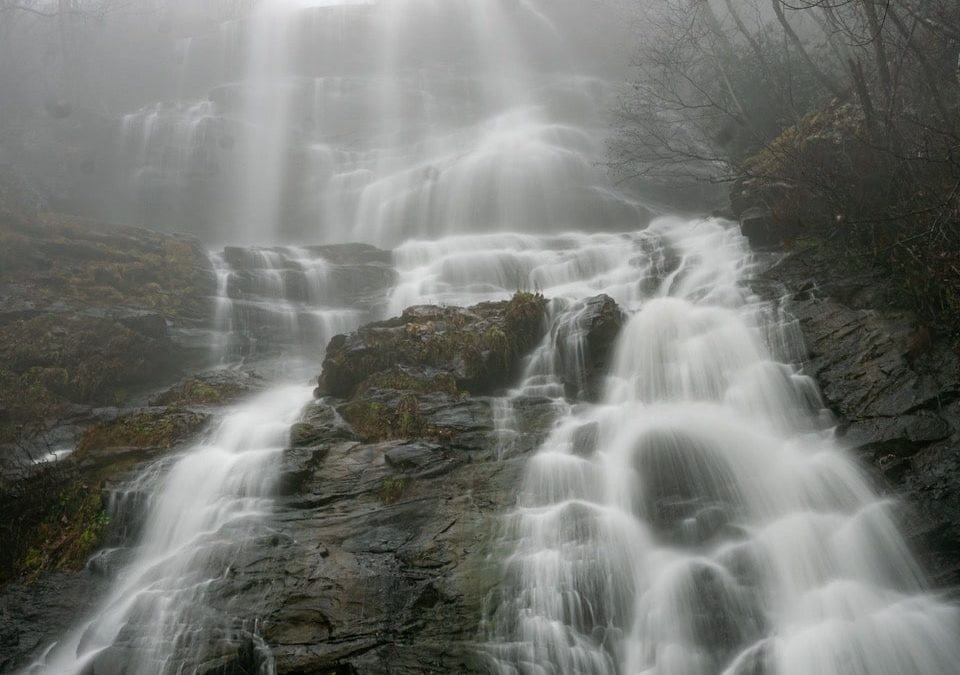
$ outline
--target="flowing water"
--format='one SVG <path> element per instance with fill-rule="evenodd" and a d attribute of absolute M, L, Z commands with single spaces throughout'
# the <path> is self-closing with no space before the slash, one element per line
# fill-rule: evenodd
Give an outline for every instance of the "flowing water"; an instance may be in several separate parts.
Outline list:
<path fill-rule="evenodd" d="M 813 383 L 786 363 L 797 353 L 790 325 L 746 290 L 752 259 L 736 228 L 716 221 L 654 223 L 675 262 L 645 297 L 632 297 L 635 308 L 619 339 L 614 365 L 601 403 L 572 405 L 529 465 L 516 512 L 509 517 L 508 540 L 515 550 L 506 563 L 505 589 L 491 625 L 491 652 L 499 673 L 767 674 L 898 675 L 956 673 L 960 611 L 925 590 L 922 575 L 896 528 L 896 503 L 878 498 L 852 461 L 836 446 Z"/>
<path fill-rule="evenodd" d="M 652 675 L 947 675 L 960 663 L 958 610 L 931 593 L 897 529 L 897 504 L 880 498 L 835 441 L 814 384 L 797 370 L 803 352 L 792 323 L 746 288 L 755 263 L 734 225 L 714 220 L 655 218 L 634 198 L 614 186 L 601 168 L 609 121 L 604 117 L 623 67 L 612 60 L 622 28 L 607 10 L 588 0 L 263 0 L 246 21 L 223 23 L 213 40 L 184 40 L 177 66 L 183 91 L 198 59 L 226 62 L 242 51 L 243 75 L 204 100 L 150 105 L 123 120 L 121 151 L 136 192 L 153 205 L 185 207 L 199 194 L 218 215 L 217 238 L 259 248 L 227 248 L 213 257 L 219 286 L 213 363 L 320 354 L 330 336 L 420 302 L 467 304 L 506 297 L 516 289 L 538 290 L 550 298 L 550 329 L 512 392 L 496 402 L 496 437 L 502 457 L 512 455 L 520 400 L 531 395 L 551 397 L 561 419 L 529 464 L 515 510 L 504 519 L 504 582 L 491 602 L 481 641 L 496 673 Z M 228 572 L 231 558 L 264 521 L 288 428 L 311 395 L 307 386 L 281 384 L 228 410 L 206 438 L 181 454 L 156 462 L 131 486 L 147 515 L 138 543 L 100 608 L 51 649 L 35 670 L 58 675 L 82 672 L 99 658 L 121 659 L 129 674 L 179 673 L 205 641 L 233 639 L 204 606 L 205 590 Z M 588 402 L 582 322 L 591 298 L 604 292 L 628 312 L 612 368 L 595 402 Z M 326 247 L 326 243 L 362 241 L 392 250 Z M 217 189 L 197 188 L 216 174 Z M 298 383 L 316 375 L 305 365 Z"/>
<path fill-rule="evenodd" d="M 227 574 L 233 554 L 268 512 L 278 461 L 288 441 L 289 429 L 312 394 L 310 386 L 290 385 L 275 388 L 229 410 L 210 435 L 180 456 L 153 465 L 127 490 L 148 495 L 142 507 L 147 513 L 139 546 L 134 550 L 132 560 L 124 566 L 102 606 L 56 645 L 31 671 L 62 675 L 85 672 L 86 668 L 99 666 L 111 672 L 142 673 L 174 673 L 210 640 L 230 641 L 232 637 L 218 626 L 216 614 L 205 607 L 205 589 Z M 122 638 L 122 651 L 102 652 Z M 96 662 L 101 654 L 115 662 Z"/>

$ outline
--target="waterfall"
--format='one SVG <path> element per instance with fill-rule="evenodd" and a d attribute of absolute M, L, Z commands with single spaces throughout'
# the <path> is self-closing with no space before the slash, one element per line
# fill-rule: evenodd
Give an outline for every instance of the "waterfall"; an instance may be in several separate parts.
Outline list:
<path fill-rule="evenodd" d="M 245 542 L 274 535 L 266 525 L 288 429 L 301 413 L 329 337 L 420 303 L 469 305 L 529 289 L 547 296 L 549 328 L 512 389 L 492 402 L 497 456 L 512 460 L 525 400 L 549 398 L 558 422 L 528 463 L 515 508 L 503 518 L 503 578 L 489 598 L 480 643 L 493 671 L 508 675 L 950 675 L 960 663 L 960 610 L 931 591 L 898 529 L 898 503 L 881 497 L 838 442 L 814 382 L 803 372 L 795 325 L 748 290 L 755 263 L 735 225 L 721 220 L 660 217 L 602 169 L 610 133 L 609 110 L 627 76 L 616 52 L 625 29 L 605 3 L 582 0 L 260 0 L 247 16 L 220 24 L 212 40 L 183 39 L 177 81 L 182 92 L 198 86 L 187 70 L 202 58 L 221 65 L 243 50 L 241 73 L 219 72 L 199 100 L 151 104 L 125 116 L 118 133 L 125 188 L 149 221 L 172 227 L 216 221 L 202 234 L 227 246 L 212 257 L 218 284 L 211 361 L 223 367 L 280 362 L 297 377 L 275 377 L 270 389 L 226 409 L 200 441 L 146 466 L 133 487 L 147 516 L 139 538 L 102 604 L 30 669 L 35 673 L 157 675 L 190 672 L 204 644 L 236 645 L 239 631 L 257 637 L 257 627 L 223 621 L 222 608 L 205 606 Z M 580 323 L 601 293 L 627 313 L 608 375 L 590 382 Z M 259 643 L 262 675 L 270 673 L 269 647 Z"/>
<path fill-rule="evenodd" d="M 208 238 L 219 243 L 274 245 L 283 242 L 365 242 L 389 248 L 405 241 L 471 232 L 629 231 L 648 220 L 650 212 L 633 197 L 611 185 L 602 166 L 610 133 L 609 117 L 627 61 L 597 54 L 594 36 L 600 33 L 614 45 L 626 33 L 610 9 L 577 0 L 267 0 L 255 4 L 239 29 L 235 20 L 224 22 L 222 39 L 195 41 L 188 54 L 194 63 L 242 61 L 240 72 L 214 72 L 201 101 L 147 107 L 125 121 L 121 151 L 132 200 L 151 222 L 203 229 Z"/>
<path fill-rule="evenodd" d="M 898 531 L 896 503 L 878 497 L 852 460 L 837 445 L 813 383 L 771 347 L 791 343 L 786 324 L 770 323 L 775 314 L 747 290 L 752 258 L 734 226 L 714 221 L 674 222 L 668 227 L 651 226 L 676 253 L 676 266 L 639 300 L 618 342 L 615 361 L 601 403 L 571 405 L 529 465 L 515 512 L 508 516 L 506 542 L 513 551 L 506 563 L 505 584 L 491 623 L 489 647 L 498 672 L 684 675 L 777 673 L 794 674 L 944 675 L 957 671 L 960 610 L 926 590 L 922 574 Z"/>

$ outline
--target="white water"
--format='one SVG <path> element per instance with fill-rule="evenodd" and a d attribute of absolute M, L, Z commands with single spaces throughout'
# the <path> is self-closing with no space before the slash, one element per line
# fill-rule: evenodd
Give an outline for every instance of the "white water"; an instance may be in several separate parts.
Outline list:
<path fill-rule="evenodd" d="M 645 207 L 612 186 L 603 169 L 610 111 L 629 56 L 613 49 L 626 33 L 608 7 L 580 0 L 269 0 L 257 3 L 239 29 L 244 36 L 238 50 L 236 22 L 227 22 L 220 38 L 181 52 L 177 72 L 235 59 L 245 64 L 237 81 L 211 82 L 217 100 L 148 107 L 125 120 L 123 150 L 140 210 L 154 220 L 191 228 L 217 214 L 206 235 L 223 243 L 275 245 L 284 241 L 365 242 L 389 248 L 410 238 L 436 238 L 453 233 L 514 231 L 631 230 L 648 217 Z M 606 39 L 602 50 L 594 43 L 599 33 Z M 190 206 L 201 193 L 206 204 Z"/>
<path fill-rule="evenodd" d="M 925 590 L 922 574 L 897 530 L 894 503 L 879 498 L 823 425 L 818 395 L 809 379 L 780 362 L 769 344 L 790 344 L 789 334 L 770 341 L 772 312 L 748 293 L 743 284 L 750 271 L 750 256 L 739 233 L 724 223 L 702 221 L 656 226 L 680 262 L 640 304 L 621 335 L 603 403 L 572 406 L 529 465 L 516 512 L 509 518 L 505 597 L 492 622 L 490 651 L 500 673 L 619 673 L 669 675 L 783 673 L 791 675 L 935 675 L 955 673 L 960 662 L 960 611 Z"/>

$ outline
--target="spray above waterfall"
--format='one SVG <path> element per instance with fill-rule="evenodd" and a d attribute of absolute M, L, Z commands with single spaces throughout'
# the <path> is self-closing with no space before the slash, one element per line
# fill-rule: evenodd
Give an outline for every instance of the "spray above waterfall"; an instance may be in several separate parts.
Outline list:
<path fill-rule="evenodd" d="M 604 168 L 609 113 L 625 66 L 598 55 L 588 29 L 602 30 L 614 41 L 618 30 L 611 16 L 570 0 L 554 3 L 471 0 L 382 0 L 378 2 L 304 2 L 285 0 L 258 3 L 247 19 L 204 48 L 195 47 L 185 58 L 226 61 L 225 53 L 246 63 L 236 80 L 210 83 L 210 101 L 140 111 L 125 124 L 123 162 L 133 170 L 132 197 L 145 209 L 160 209 L 168 219 L 211 221 L 209 238 L 230 243 L 274 244 L 283 241 L 365 242 L 390 247 L 411 238 L 431 238 L 455 232 L 605 230 L 631 230 L 647 222 L 648 209 L 610 183 Z M 199 192 L 204 196 L 203 215 L 189 211 Z"/>

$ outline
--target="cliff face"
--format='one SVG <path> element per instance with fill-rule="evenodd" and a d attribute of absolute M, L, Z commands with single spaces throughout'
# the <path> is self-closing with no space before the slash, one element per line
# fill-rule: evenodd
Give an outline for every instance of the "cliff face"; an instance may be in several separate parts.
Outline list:
<path fill-rule="evenodd" d="M 924 562 L 936 588 L 954 588 L 960 581 L 960 360 L 953 342 L 922 323 L 912 311 L 896 308 L 897 290 L 893 281 L 866 263 L 852 263 L 831 244 L 805 242 L 767 269 L 758 280 L 758 290 L 774 302 L 784 296 L 786 311 L 797 319 L 807 350 L 804 370 L 818 381 L 826 405 L 837 416 L 840 440 L 854 451 L 875 476 L 880 490 L 903 499 L 902 526 Z"/>
<path fill-rule="evenodd" d="M 124 405 L 137 390 L 163 381 L 180 366 L 189 364 L 190 345 L 184 338 L 186 332 L 210 320 L 209 299 L 217 290 L 207 256 L 197 240 L 135 228 L 100 224 L 51 213 L 35 213 L 19 218 L 0 218 L 0 443 L 12 441 L 18 425 L 35 423 L 38 418 L 82 417 L 91 406 Z"/>

